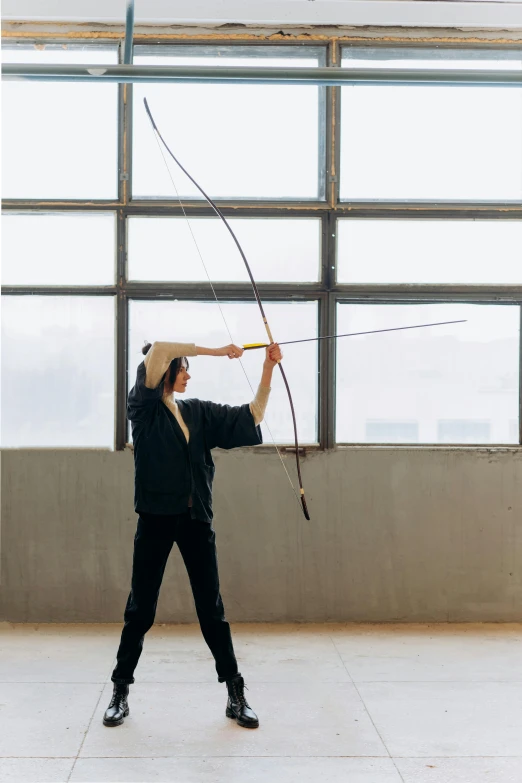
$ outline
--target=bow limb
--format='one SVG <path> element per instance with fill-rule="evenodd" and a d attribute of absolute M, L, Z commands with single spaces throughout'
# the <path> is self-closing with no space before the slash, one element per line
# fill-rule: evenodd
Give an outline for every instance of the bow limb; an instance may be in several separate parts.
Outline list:
<path fill-rule="evenodd" d="M 170 149 L 160 132 L 153 118 L 146 98 L 144 98 L 145 109 L 155 132 L 166 150 L 178 166 L 203 196 L 226 227 L 230 234 L 238 250 L 245 265 L 268 337 L 270 344 L 275 343 L 264 311 L 260 295 L 248 261 L 238 239 L 223 213 L 210 197 L 183 166 Z M 305 519 L 310 520 L 303 488 L 300 461 L 296 419 L 293 401 L 286 375 L 280 362 L 278 364 L 288 396 L 293 423 L 295 447 L 296 465 L 300 491 L 300 498 Z"/>

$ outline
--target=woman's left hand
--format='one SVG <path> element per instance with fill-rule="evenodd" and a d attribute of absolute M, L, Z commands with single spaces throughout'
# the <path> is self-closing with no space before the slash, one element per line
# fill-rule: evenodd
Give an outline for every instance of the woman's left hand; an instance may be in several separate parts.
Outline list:
<path fill-rule="evenodd" d="M 282 353 L 280 347 L 277 343 L 273 343 L 266 348 L 266 353 L 265 364 L 269 365 L 273 367 L 283 358 Z"/>

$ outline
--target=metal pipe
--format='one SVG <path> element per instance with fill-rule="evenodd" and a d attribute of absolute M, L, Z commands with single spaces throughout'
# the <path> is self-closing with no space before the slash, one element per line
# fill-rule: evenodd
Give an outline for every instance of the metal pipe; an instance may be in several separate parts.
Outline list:
<path fill-rule="evenodd" d="M 124 64 L 129 65 L 133 63 L 133 44 L 134 22 L 134 0 L 127 0 L 126 15 L 125 43 L 124 46 Z"/>
<path fill-rule="evenodd" d="M 506 70 L 498 71 L 455 69 L 441 71 L 421 69 L 357 69 L 326 67 L 315 68 L 235 67 L 131 65 L 63 65 L 10 63 L 2 66 L 2 78 L 9 81 L 16 80 L 140 83 L 240 83 L 337 86 L 363 84 L 378 86 L 389 84 L 451 86 L 522 86 L 522 70 Z M 127 50 L 128 39 L 125 44 Z"/>

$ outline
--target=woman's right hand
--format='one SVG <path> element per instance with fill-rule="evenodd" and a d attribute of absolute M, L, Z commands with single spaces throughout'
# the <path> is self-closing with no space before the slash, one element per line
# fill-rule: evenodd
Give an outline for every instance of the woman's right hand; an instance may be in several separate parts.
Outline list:
<path fill-rule="evenodd" d="M 240 358 L 243 355 L 244 349 L 234 344 L 231 344 L 220 348 L 214 349 L 214 355 L 219 356 L 226 356 L 230 359 Z"/>

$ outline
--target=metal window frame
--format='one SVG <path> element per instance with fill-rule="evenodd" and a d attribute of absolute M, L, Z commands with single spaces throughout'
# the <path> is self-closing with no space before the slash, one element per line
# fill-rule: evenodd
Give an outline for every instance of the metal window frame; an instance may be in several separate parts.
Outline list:
<path fill-rule="evenodd" d="M 519 396 L 520 449 L 522 443 L 522 286 L 349 285 L 336 283 L 336 223 L 339 218 L 478 219 L 522 220 L 522 202 L 352 202 L 339 200 L 340 128 L 340 86 L 322 87 L 325 95 L 324 111 L 320 111 L 319 164 L 324 184 L 324 199 L 287 201 L 218 200 L 223 212 L 230 216 L 268 217 L 315 216 L 322 220 L 322 251 L 320 279 L 315 283 L 258 283 L 262 297 L 268 300 L 297 299 L 318 301 L 318 335 L 335 334 L 337 305 L 341 302 L 374 303 L 470 302 L 519 304 L 521 315 Z M 137 200 L 132 198 L 132 84 L 120 83 L 118 89 L 118 200 L 79 201 L 5 199 L 3 211 L 113 211 L 117 218 L 117 237 L 116 282 L 110 286 L 3 286 L 2 293 L 13 295 L 116 295 L 116 349 L 115 450 L 123 450 L 127 443 L 126 403 L 128 390 L 127 366 L 129 301 L 133 299 L 157 299 L 179 298 L 203 301 L 212 299 L 207 283 L 151 283 L 129 282 L 127 278 L 127 217 L 139 214 L 153 216 L 183 214 L 174 200 Z M 310 48 L 324 47 L 328 68 L 341 67 L 342 47 L 390 48 L 390 41 L 374 39 L 347 43 L 331 37 L 324 41 L 281 41 L 219 37 L 210 42 L 204 38 L 154 40 L 155 46 L 266 46 Z M 321 340 L 318 353 L 318 448 L 322 450 L 346 446 L 335 441 L 335 401 L 336 349 L 334 340 Z M 219 299 L 252 301 L 252 291 L 247 283 L 217 283 L 215 287 Z M 522 51 L 519 45 L 479 44 L 460 41 L 443 45 L 448 49 L 485 49 Z M 201 201 L 184 202 L 188 217 L 213 214 Z M 431 47 L 428 41 L 396 44 L 396 48 L 412 50 Z M 86 32 L 85 38 L 66 41 L 86 45 L 95 43 Z M 20 43 L 39 43 L 36 33 L 32 39 L 20 38 Z M 65 41 L 62 35 L 44 39 L 50 43 Z M 119 63 L 123 62 L 124 44 L 119 40 Z M 136 36 L 134 46 L 151 42 Z M 379 444 L 345 444 L 373 447 Z M 422 444 L 436 449 L 441 444 Z"/>

